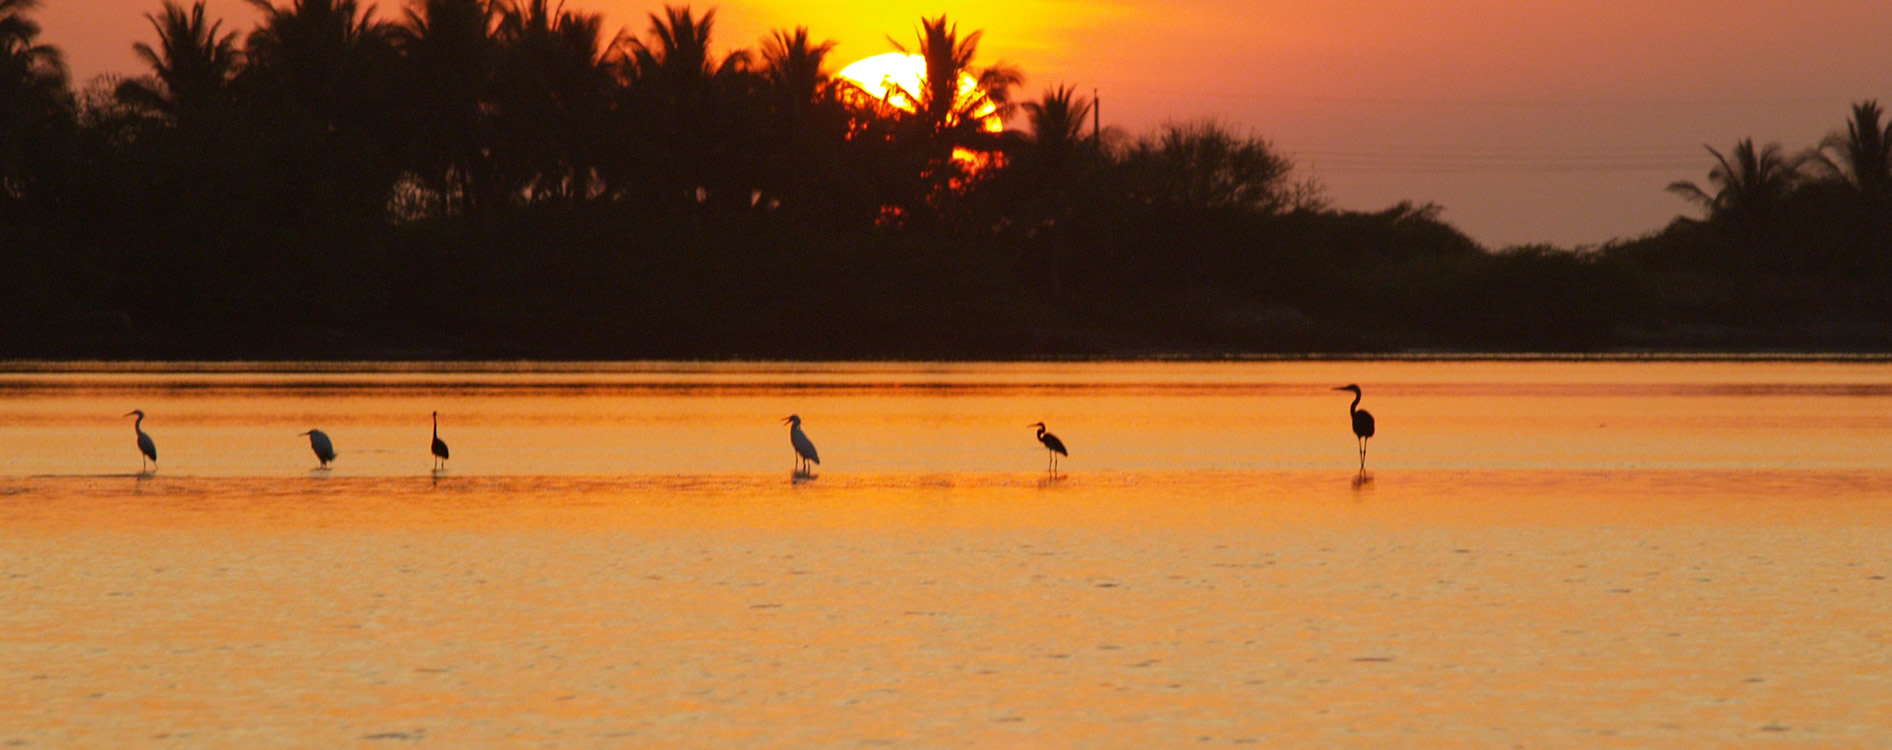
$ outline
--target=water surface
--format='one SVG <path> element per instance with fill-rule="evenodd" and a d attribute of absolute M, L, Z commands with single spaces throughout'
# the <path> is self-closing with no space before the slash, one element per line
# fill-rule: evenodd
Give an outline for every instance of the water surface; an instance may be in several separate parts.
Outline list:
<path fill-rule="evenodd" d="M 1267 745 L 1301 747 L 1892 745 L 1892 465 L 1892 365 L 1854 362 L 1330 362 L 987 364 L 17 366 L 0 376 L 0 681 L 0 746 L 1082 747 Z M 1381 425 L 1362 481 L 1339 385 L 1358 382 Z M 825 459 L 815 479 L 796 481 L 781 416 L 799 413 Z M 1062 477 L 1049 478 L 1028 424 L 1043 420 L 1073 449 Z M 141 478 L 126 410 L 143 408 L 164 463 Z M 342 454 L 331 471 L 317 471 L 301 430 L 326 429 Z M 455 458 L 437 475 L 426 449 L 434 409 Z"/>

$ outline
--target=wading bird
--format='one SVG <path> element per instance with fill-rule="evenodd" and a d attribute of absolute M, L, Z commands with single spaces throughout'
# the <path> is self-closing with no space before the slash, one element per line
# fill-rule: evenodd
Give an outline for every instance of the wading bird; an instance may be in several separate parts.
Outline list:
<path fill-rule="evenodd" d="M 1349 408 L 1352 422 L 1352 429 L 1358 440 L 1358 444 L 1360 460 L 1360 470 L 1364 473 L 1364 463 L 1367 451 L 1367 442 L 1375 433 L 1375 421 L 1373 416 L 1365 410 L 1357 408 L 1362 398 L 1362 391 L 1358 385 L 1351 384 L 1346 386 L 1333 388 L 1337 391 L 1351 391 L 1356 395 Z"/>
<path fill-rule="evenodd" d="M 146 415 L 142 410 L 134 410 L 122 416 L 129 416 L 136 415 L 134 426 L 136 437 L 136 442 L 142 456 L 141 461 L 141 472 L 146 471 L 143 459 L 148 458 L 151 463 L 151 468 L 155 469 L 155 465 L 157 461 L 157 454 L 154 442 L 150 436 L 141 429 L 141 425 Z"/>
<path fill-rule="evenodd" d="M 449 458 L 449 450 L 447 444 L 438 436 L 438 414 L 436 410 L 433 414 L 433 436 L 431 446 L 432 455 L 436 458 L 435 470 L 443 469 L 442 462 Z"/>
<path fill-rule="evenodd" d="M 336 453 L 329 437 L 322 430 L 313 429 L 299 435 L 309 437 L 312 450 L 324 468 L 335 459 Z"/>
<path fill-rule="evenodd" d="M 791 415 L 782 421 L 790 426 L 790 440 L 797 457 L 796 474 L 803 476 L 812 475 L 812 468 L 805 462 L 820 463 L 816 448 L 801 429 L 801 418 L 797 415 Z"/>
<path fill-rule="evenodd" d="M 1045 424 L 1041 422 L 1030 425 L 1037 428 L 1036 438 L 1048 450 L 1048 469 L 1051 473 L 1056 474 L 1056 464 L 1058 456 L 1068 456 L 1068 452 L 1065 446 L 1059 438 L 1047 432 Z"/>

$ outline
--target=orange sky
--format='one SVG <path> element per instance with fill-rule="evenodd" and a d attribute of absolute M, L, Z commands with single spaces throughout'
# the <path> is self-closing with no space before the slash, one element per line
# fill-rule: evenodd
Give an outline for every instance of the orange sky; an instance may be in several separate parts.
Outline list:
<path fill-rule="evenodd" d="M 886 35 L 910 42 L 917 18 L 947 11 L 965 30 L 985 29 L 984 61 L 1005 60 L 1025 68 L 1029 93 L 1059 81 L 1101 90 L 1105 123 L 1139 133 L 1167 119 L 1215 118 L 1269 138 L 1324 183 L 1340 208 L 1377 209 L 1402 199 L 1439 202 L 1447 218 L 1490 246 L 1535 242 L 1589 244 L 1655 230 L 1690 207 L 1662 190 L 1673 179 L 1702 180 L 1711 164 L 1702 144 L 1725 148 L 1743 136 L 1802 149 L 1843 124 L 1851 101 L 1869 98 L 1892 102 L 1892 61 L 1882 37 L 1892 26 L 1892 3 L 1885 0 L 1590 0 L 970 0 L 949 4 L 883 0 L 733 0 L 719 3 L 718 37 L 725 46 L 752 46 L 772 28 L 806 24 L 817 38 L 836 39 L 842 63 L 890 50 Z M 159 7 L 157 0 L 44 0 L 38 13 L 46 41 L 63 47 L 79 84 L 101 73 L 136 72 L 130 44 L 154 37 L 142 15 Z M 659 3 L 645 0 L 567 0 L 568 8 L 606 13 L 608 28 L 642 31 Z M 246 31 L 256 15 L 242 0 L 209 0 L 210 13 Z M 405 3 L 381 0 L 381 16 L 392 17 Z"/>

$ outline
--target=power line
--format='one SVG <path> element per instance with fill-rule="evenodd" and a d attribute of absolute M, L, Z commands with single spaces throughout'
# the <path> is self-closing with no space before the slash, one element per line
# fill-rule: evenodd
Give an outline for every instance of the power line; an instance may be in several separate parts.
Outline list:
<path fill-rule="evenodd" d="M 1437 174 L 1568 174 L 1576 173 L 1691 172 L 1712 166 L 1710 158 L 1698 149 L 1655 147 L 1611 149 L 1475 150 L 1434 149 L 1382 149 L 1351 147 L 1319 147 L 1311 149 L 1289 150 L 1290 155 L 1312 171 L 1340 173 Z"/>

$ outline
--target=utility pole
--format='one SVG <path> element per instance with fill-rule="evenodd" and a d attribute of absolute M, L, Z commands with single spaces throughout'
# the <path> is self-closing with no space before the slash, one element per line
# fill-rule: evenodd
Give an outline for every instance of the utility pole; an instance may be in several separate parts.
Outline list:
<path fill-rule="evenodd" d="M 1101 141 L 1100 112 L 1101 106 L 1097 88 L 1093 88 L 1093 143 L 1094 147 L 1101 148 Z"/>

